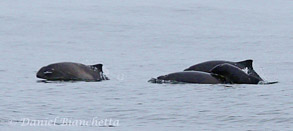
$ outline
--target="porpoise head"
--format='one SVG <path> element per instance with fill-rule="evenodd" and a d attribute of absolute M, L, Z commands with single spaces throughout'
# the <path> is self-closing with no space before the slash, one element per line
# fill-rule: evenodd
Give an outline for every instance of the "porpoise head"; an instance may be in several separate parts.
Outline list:
<path fill-rule="evenodd" d="M 163 75 L 158 77 L 157 78 L 157 79 L 162 80 L 167 79 L 165 78 L 169 75 Z"/>
<path fill-rule="evenodd" d="M 56 80 L 60 79 L 60 76 L 62 76 L 62 72 L 60 72 L 57 70 L 55 70 L 53 66 L 46 66 L 44 67 L 43 67 L 37 72 L 36 77 L 38 78 L 50 80 Z"/>

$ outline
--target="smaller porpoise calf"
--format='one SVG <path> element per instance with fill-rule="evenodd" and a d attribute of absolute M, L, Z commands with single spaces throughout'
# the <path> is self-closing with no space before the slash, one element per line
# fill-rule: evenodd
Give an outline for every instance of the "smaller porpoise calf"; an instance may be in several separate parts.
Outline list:
<path fill-rule="evenodd" d="M 103 65 L 102 64 L 90 65 L 86 65 L 78 63 L 68 62 L 62 62 L 60 63 L 56 63 L 52 64 L 43 67 L 37 72 L 36 77 L 39 78 L 54 81 L 95 81 L 108 80 L 108 79 L 103 73 L 102 67 Z"/>
<path fill-rule="evenodd" d="M 152 78 L 149 82 L 154 83 L 168 83 L 179 82 L 188 83 L 205 84 L 221 84 L 226 83 L 228 82 L 224 79 L 226 78 L 221 76 L 220 75 L 203 72 L 197 71 L 186 71 L 182 72 L 178 72 L 172 73 L 166 75 L 160 76 L 156 78 Z M 228 83 L 230 83 L 229 81 Z"/>
<path fill-rule="evenodd" d="M 221 75 L 223 76 L 233 84 L 257 84 L 261 81 L 259 79 L 254 76 L 250 75 L 247 74 L 238 67 L 231 64 L 225 63 L 226 64 L 222 64 L 218 65 L 212 69 L 211 70 L 210 72 L 216 74 Z"/>

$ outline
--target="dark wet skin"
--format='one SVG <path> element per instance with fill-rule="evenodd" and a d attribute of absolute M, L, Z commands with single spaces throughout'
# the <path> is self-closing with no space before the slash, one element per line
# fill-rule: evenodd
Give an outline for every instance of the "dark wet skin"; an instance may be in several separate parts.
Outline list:
<path fill-rule="evenodd" d="M 148 82 L 157 83 L 161 82 L 160 81 L 160 80 L 171 81 L 181 82 L 188 83 L 205 84 L 222 84 L 227 82 L 223 77 L 209 73 L 197 71 L 185 71 L 183 72 L 178 72 L 172 73 L 165 75 L 157 77 L 157 79 L 152 79 Z"/>
<path fill-rule="evenodd" d="M 78 63 L 66 62 L 61 62 L 63 63 L 59 63 L 51 64 L 47 66 L 43 67 L 37 72 L 36 76 L 39 78 L 48 80 L 53 81 L 96 81 L 107 80 L 108 78 L 104 75 L 103 74 L 102 68 L 102 64 L 100 64 L 89 66 L 82 64 Z"/>
<path fill-rule="evenodd" d="M 260 80 L 260 81 L 264 81 L 263 80 L 254 70 L 252 65 L 253 61 L 254 60 L 247 60 L 238 62 L 224 61 L 219 60 L 217 61 L 209 61 L 200 63 L 192 66 L 184 70 L 185 71 L 200 71 L 210 73 L 211 69 L 212 69 L 216 66 L 221 64 L 225 64 L 225 63 L 233 65 L 241 69 L 243 69 L 247 68 L 248 70 L 248 74 Z"/>
<path fill-rule="evenodd" d="M 153 79 L 149 80 L 149 82 L 156 83 L 162 83 L 171 81 L 172 82 L 176 81 L 177 82 L 191 83 L 204 84 L 257 84 L 261 81 L 264 81 L 259 76 L 253 69 L 252 64 L 253 60 L 247 60 L 239 62 L 219 61 L 209 61 L 197 64 L 186 69 L 182 72 L 177 72 L 157 77 L 157 79 Z M 243 69 L 248 69 L 247 73 L 242 70 Z"/>
<path fill-rule="evenodd" d="M 210 72 L 214 73 L 215 74 L 221 75 L 228 79 L 233 83 L 231 84 L 257 84 L 261 81 L 259 79 L 253 76 L 247 74 L 238 67 L 231 64 L 225 63 L 226 64 L 222 64 L 218 65 L 211 70 Z"/>

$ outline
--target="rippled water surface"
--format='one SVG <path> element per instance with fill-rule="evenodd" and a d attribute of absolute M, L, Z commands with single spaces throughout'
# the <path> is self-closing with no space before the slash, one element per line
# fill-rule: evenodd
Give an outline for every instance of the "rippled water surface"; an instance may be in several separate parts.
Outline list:
<path fill-rule="evenodd" d="M 293 118 L 292 86 L 293 60 L 292 50 L 293 46 L 293 2 L 289 0 L 276 1 L 272 0 L 264 0 L 256 1 L 250 0 L 242 1 L 224 0 L 220 1 L 212 0 L 197 1 L 163 0 L 154 0 L 144 1 L 130 0 L 126 1 L 106 0 L 95 1 L 89 0 L 80 1 L 76 0 L 48 0 L 36 1 L 32 0 L 24 1 L 10 0 L 0 2 L 0 116 L 0 130 L 148 130 L 283 130 L 292 130 Z M 209 60 L 222 60 L 239 61 L 253 58 L 255 70 L 267 81 L 280 81 L 276 85 L 209 85 L 187 84 L 152 84 L 147 82 L 150 78 L 182 70 L 194 64 Z M 103 63 L 105 72 L 111 80 L 100 82 L 53 82 L 47 83 L 39 82 L 35 75 L 39 68 L 49 63 L 68 61 L 90 64 Z M 70 126 L 61 122 L 62 119 L 70 119 L 72 124 L 74 120 L 95 121 L 112 120 L 120 123 L 115 124 Z M 58 119 L 55 125 L 31 126 L 25 124 L 27 120 L 53 120 Z"/>

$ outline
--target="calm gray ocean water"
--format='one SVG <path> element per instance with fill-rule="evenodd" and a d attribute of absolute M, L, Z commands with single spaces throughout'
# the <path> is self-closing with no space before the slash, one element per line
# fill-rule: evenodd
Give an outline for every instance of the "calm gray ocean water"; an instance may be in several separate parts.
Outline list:
<path fill-rule="evenodd" d="M 150 0 L 146 1 L 134 0 L 101 0 L 97 1 L 87 0 L 44 0 L 40 1 L 34 0 L 21 1 L 17 0 L 2 1 L 0 6 L 0 130 L 147 130 L 283 130 L 293 130 L 293 103 L 292 99 L 293 89 L 293 82 L 292 78 L 293 70 L 293 1 L 289 0 L 276 1 L 272 0 L 247 0 L 243 1 L 227 0 L 185 0 Z M 255 70 L 267 81 L 280 81 L 276 85 L 233 85 L 229 87 L 224 85 L 170 84 L 153 84 L 146 82 L 152 77 L 182 70 L 194 64 L 209 60 L 222 60 L 239 61 L 253 58 Z M 60 82 L 44 83 L 38 82 L 35 74 L 40 67 L 51 63 L 69 61 L 87 64 L 103 63 L 105 72 L 111 80 L 100 82 Z M 37 120 L 51 120 L 51 124 L 36 125 Z M 73 124 L 79 120 L 91 122 L 87 125 L 77 126 Z M 115 121 L 113 128 L 106 123 L 106 119 Z M 100 121 L 100 125 L 92 124 Z M 67 124 L 61 123 L 67 119 Z"/>

